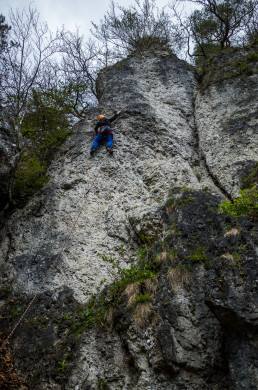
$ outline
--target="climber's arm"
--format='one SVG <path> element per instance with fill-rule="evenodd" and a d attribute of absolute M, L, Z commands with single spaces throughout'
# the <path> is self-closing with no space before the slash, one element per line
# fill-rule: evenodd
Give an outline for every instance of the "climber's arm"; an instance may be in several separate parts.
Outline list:
<path fill-rule="evenodd" d="M 98 131 L 99 126 L 100 128 L 100 123 L 98 122 L 97 122 L 94 129 L 96 134 Z"/>
<path fill-rule="evenodd" d="M 113 122 L 116 118 L 117 120 L 117 118 L 121 113 L 123 111 L 118 111 L 116 114 L 109 119 L 107 119 L 111 122 Z"/>

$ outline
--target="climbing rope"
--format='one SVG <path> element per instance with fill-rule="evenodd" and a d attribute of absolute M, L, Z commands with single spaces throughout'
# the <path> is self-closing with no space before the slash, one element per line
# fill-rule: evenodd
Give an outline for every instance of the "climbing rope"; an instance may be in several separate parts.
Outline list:
<path fill-rule="evenodd" d="M 80 208 L 78 212 L 78 214 L 73 224 L 72 225 L 70 230 L 61 248 L 55 257 L 53 262 L 47 274 L 41 283 L 39 287 L 34 296 L 30 302 L 20 318 L 13 328 L 8 336 L 0 348 L 0 351 L 2 351 L 18 327 L 21 323 L 28 312 L 30 308 L 36 299 L 43 288 L 52 271 L 59 260 L 72 234 L 81 214 L 81 212 L 83 208 L 87 197 L 89 193 L 89 189 L 84 195 L 84 199 Z"/>

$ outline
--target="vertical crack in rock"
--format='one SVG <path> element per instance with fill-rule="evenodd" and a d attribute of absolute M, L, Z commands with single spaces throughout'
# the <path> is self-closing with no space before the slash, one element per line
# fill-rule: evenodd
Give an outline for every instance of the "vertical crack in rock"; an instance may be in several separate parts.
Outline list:
<path fill-rule="evenodd" d="M 225 65 L 220 70 L 221 74 L 216 75 L 218 79 L 216 84 L 211 84 L 197 93 L 195 115 L 200 141 L 200 147 L 210 172 L 216 179 L 224 190 L 233 197 L 236 197 L 240 188 L 242 179 L 250 173 L 249 167 L 255 164 L 258 159 L 258 151 L 257 114 L 258 110 L 257 93 L 258 78 L 257 69 L 257 62 L 253 61 L 254 72 L 249 73 L 245 73 L 240 77 L 235 77 L 231 79 L 227 79 L 224 68 L 230 63 L 231 65 L 244 55 L 241 50 L 234 54 L 234 59 L 231 54 L 224 53 L 223 64 Z M 218 65 L 215 58 L 215 62 L 210 64 L 214 72 L 218 72 Z"/>
<path fill-rule="evenodd" d="M 231 201 L 233 200 L 233 199 L 229 192 L 224 188 L 223 187 L 219 181 L 219 179 L 213 174 L 212 173 L 206 160 L 206 157 L 200 146 L 200 141 L 199 136 L 198 127 L 196 119 L 196 110 L 195 106 L 196 98 L 195 96 L 194 103 L 194 108 L 193 112 L 194 118 L 194 132 L 196 139 L 196 147 L 197 155 L 198 155 L 200 159 L 200 163 L 203 162 L 205 168 L 208 175 L 211 179 L 214 184 L 223 195 Z"/>

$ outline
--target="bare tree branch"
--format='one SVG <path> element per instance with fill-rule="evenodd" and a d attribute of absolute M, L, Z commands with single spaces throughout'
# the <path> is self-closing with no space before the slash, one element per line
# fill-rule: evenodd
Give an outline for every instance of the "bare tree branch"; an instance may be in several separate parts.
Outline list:
<path fill-rule="evenodd" d="M 15 11 L 11 9 L 10 14 L 10 19 L 11 29 L 9 38 L 14 44 L 6 52 L 2 64 L 3 66 L 1 76 L 2 89 L 1 92 L 4 104 L 11 107 L 13 123 L 15 128 L 18 148 L 21 147 L 22 138 L 20 128 L 22 123 L 31 89 L 36 82 L 40 71 L 46 61 L 58 51 L 58 43 L 60 39 L 60 35 L 58 32 L 53 36 L 49 30 L 47 24 L 39 22 L 39 13 L 30 6 L 27 12 L 23 11 Z"/>

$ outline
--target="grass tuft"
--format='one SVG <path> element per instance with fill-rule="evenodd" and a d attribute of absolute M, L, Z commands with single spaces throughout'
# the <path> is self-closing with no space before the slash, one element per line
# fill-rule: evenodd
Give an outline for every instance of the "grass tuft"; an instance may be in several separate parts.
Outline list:
<path fill-rule="evenodd" d="M 174 289 L 179 285 L 184 285 L 188 284 L 189 280 L 189 276 L 186 270 L 180 270 L 176 268 L 170 268 L 167 273 L 167 277 L 172 289 Z"/>
<path fill-rule="evenodd" d="M 130 284 L 125 287 L 124 293 L 126 296 L 128 300 L 128 307 L 131 307 L 134 303 L 139 293 L 140 293 L 141 285 L 139 282 L 135 282 Z"/>
<path fill-rule="evenodd" d="M 137 328 L 141 327 L 147 324 L 149 320 L 149 316 L 153 309 L 153 306 L 151 302 L 147 302 L 143 303 L 136 305 L 133 316 L 133 317 L 134 322 Z"/>

